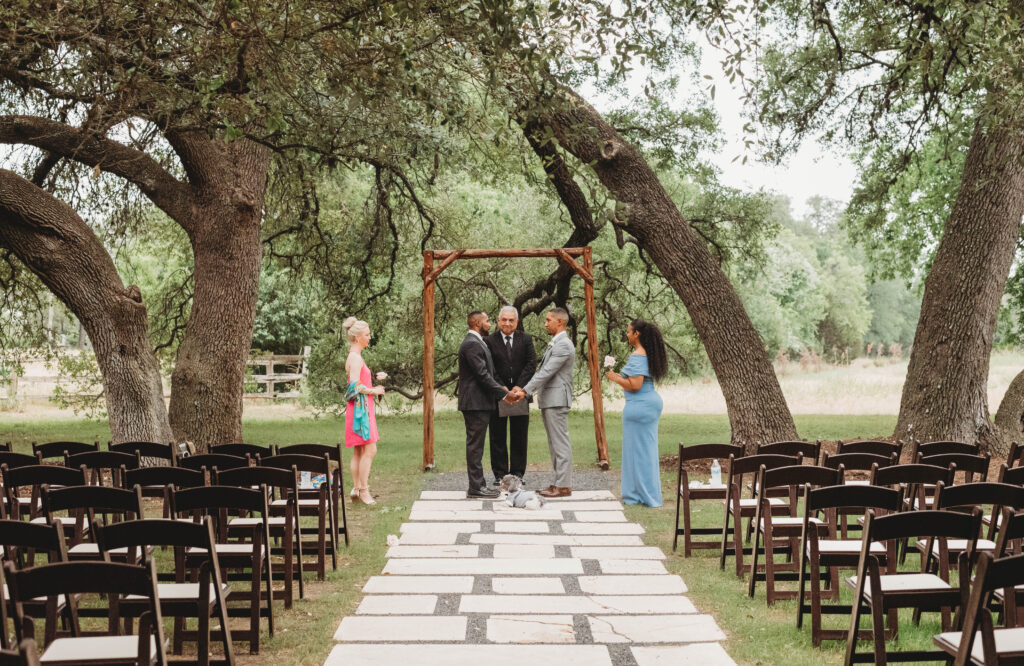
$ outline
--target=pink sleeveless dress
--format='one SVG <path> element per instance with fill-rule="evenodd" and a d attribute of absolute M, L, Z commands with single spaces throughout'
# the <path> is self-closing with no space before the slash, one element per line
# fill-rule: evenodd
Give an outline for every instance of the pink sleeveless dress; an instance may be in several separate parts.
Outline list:
<path fill-rule="evenodd" d="M 355 406 L 355 401 L 348 401 L 346 408 L 345 443 L 347 448 L 377 442 L 379 438 L 375 417 L 374 400 L 374 395 L 366 395 L 366 403 L 370 426 L 370 438 L 365 440 L 360 435 L 353 431 L 352 423 Z M 360 382 L 366 387 L 372 387 L 372 377 L 368 367 L 364 362 L 360 375 Z"/>

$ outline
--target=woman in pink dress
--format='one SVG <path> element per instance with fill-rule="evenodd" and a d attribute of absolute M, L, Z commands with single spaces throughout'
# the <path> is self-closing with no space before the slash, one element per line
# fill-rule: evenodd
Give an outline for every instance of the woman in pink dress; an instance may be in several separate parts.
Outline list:
<path fill-rule="evenodd" d="M 368 323 L 349 316 L 342 326 L 348 340 L 351 344 L 346 364 L 348 378 L 345 437 L 346 447 L 352 449 L 350 468 L 353 480 L 352 499 L 368 504 L 377 504 L 368 489 L 368 479 L 373 458 L 376 454 L 378 437 L 374 408 L 374 396 L 384 395 L 384 386 L 372 386 L 372 376 L 362 357 L 361 351 L 369 344 L 371 337 Z"/>

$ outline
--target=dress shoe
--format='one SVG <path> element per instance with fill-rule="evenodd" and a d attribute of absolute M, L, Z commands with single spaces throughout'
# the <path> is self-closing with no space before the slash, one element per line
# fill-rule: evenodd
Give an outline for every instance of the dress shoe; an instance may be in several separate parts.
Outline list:
<path fill-rule="evenodd" d="M 538 495 L 546 498 L 567 497 L 571 496 L 572 492 L 570 487 L 560 487 L 552 486 L 547 489 L 538 491 Z"/>
<path fill-rule="evenodd" d="M 494 499 L 498 498 L 500 494 L 499 491 L 483 487 L 485 488 L 473 489 L 469 489 L 466 494 L 468 498 L 477 498 Z"/>

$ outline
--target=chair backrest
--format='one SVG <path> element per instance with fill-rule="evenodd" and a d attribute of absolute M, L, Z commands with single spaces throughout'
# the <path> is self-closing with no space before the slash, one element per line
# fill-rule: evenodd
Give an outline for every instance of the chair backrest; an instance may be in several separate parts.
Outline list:
<path fill-rule="evenodd" d="M 743 457 L 744 453 L 743 447 L 738 445 L 719 443 L 710 443 L 686 446 L 681 443 L 679 445 L 679 461 L 707 460 L 718 459 L 724 462 L 731 456 L 735 458 Z"/>
<path fill-rule="evenodd" d="M 342 460 L 342 445 L 340 442 L 334 445 L 327 445 L 315 443 L 302 443 L 283 446 L 278 445 L 274 447 L 273 455 L 297 454 L 304 455 L 310 455 L 319 457 L 326 453 L 331 461 L 340 465 Z"/>
<path fill-rule="evenodd" d="M 137 454 L 140 458 L 150 458 L 168 461 L 172 466 L 176 459 L 174 446 L 170 444 L 163 444 L 154 442 L 142 441 L 132 441 L 115 444 L 108 444 L 108 450 L 135 455 Z"/>
<path fill-rule="evenodd" d="M 1004 599 L 1008 599 L 1015 594 L 1015 588 L 1024 584 L 1024 555 L 1018 555 L 996 559 L 986 552 L 980 554 L 975 578 L 963 610 L 963 627 L 958 647 L 958 651 L 954 664 L 961 665 L 979 663 L 976 659 L 974 642 L 980 633 L 983 647 L 981 664 L 997 664 L 1001 662 L 995 652 L 996 644 L 993 631 L 993 625 L 988 607 L 990 597 L 995 590 L 1005 590 Z M 1012 619 L 1007 625 L 1013 625 Z"/>
<path fill-rule="evenodd" d="M 960 453 L 949 453 L 926 456 L 919 456 L 918 463 L 929 464 L 942 467 L 956 466 L 956 471 L 964 473 L 966 482 L 974 481 L 977 474 L 979 482 L 987 479 L 990 461 L 989 454 L 979 455 Z"/>
<path fill-rule="evenodd" d="M 870 471 L 873 465 L 883 468 L 896 464 L 897 458 L 895 452 L 885 455 L 870 453 L 855 452 L 831 454 L 825 451 L 821 465 L 825 467 L 836 468 L 842 466 L 848 471 L 854 470 L 865 471 Z"/>
<path fill-rule="evenodd" d="M 5 451 L 9 452 L 13 450 L 13 447 L 11 442 L 10 441 L 6 441 L 1 444 L 0 445 L 0 451 Z"/>
<path fill-rule="evenodd" d="M 928 464 L 900 464 L 881 468 L 873 468 L 870 483 L 874 485 L 890 487 L 902 484 L 935 484 L 941 481 L 949 485 L 952 481 L 952 474 L 950 468 Z"/>
<path fill-rule="evenodd" d="M 121 469 L 137 469 L 140 465 L 138 454 L 112 451 L 90 451 L 77 454 L 70 454 L 65 457 L 65 466 L 73 468 L 84 467 L 93 472 L 92 482 L 98 485 L 102 483 L 102 471 L 107 470 L 111 472 L 111 484 L 116 485 L 121 485 Z"/>
<path fill-rule="evenodd" d="M 287 469 L 294 467 L 299 471 L 306 471 L 316 474 L 330 474 L 330 457 L 325 453 L 318 455 L 314 455 L 286 453 L 264 458 L 262 456 L 257 458 L 257 465 Z"/>
<path fill-rule="evenodd" d="M 171 486 L 168 495 L 173 517 L 193 517 L 205 515 L 213 519 L 216 534 L 220 542 L 227 540 L 229 514 L 240 511 L 260 514 L 262 525 L 254 529 L 254 535 L 259 534 L 264 544 L 269 542 L 267 487 L 263 485 L 258 489 L 221 485 L 212 485 L 193 488 L 179 489 Z"/>
<path fill-rule="evenodd" d="M 1024 466 L 1012 467 L 1007 467 L 1005 464 L 1001 466 L 1001 470 L 999 476 L 997 477 L 999 482 L 1014 485 L 1024 485 Z"/>
<path fill-rule="evenodd" d="M 805 509 L 813 516 L 815 512 L 838 508 L 857 507 L 866 509 L 870 508 L 887 512 L 894 512 L 900 510 L 902 505 L 900 492 L 894 489 L 877 486 L 863 485 L 834 485 L 810 489 L 805 495 Z"/>
<path fill-rule="evenodd" d="M 969 543 L 969 551 L 973 554 L 973 546 L 979 534 L 982 516 L 980 508 L 968 513 L 961 513 L 937 510 L 922 510 L 878 516 L 875 511 L 868 509 L 864 530 L 864 543 L 916 538 L 920 539 L 929 537 L 955 539 L 966 539 Z"/>
<path fill-rule="evenodd" d="M 904 446 L 902 440 L 898 440 L 896 443 L 883 440 L 872 440 L 844 441 L 840 440 L 837 445 L 837 454 L 858 453 L 862 453 L 878 455 L 888 457 L 895 452 L 898 461 Z"/>
<path fill-rule="evenodd" d="M 1024 446 L 1022 446 L 1017 442 L 1012 442 L 1008 453 L 1006 463 L 1009 468 L 1018 467 L 1024 465 Z"/>
<path fill-rule="evenodd" d="M 0 545 L 3 549 L 3 559 L 14 562 L 17 568 L 23 568 L 32 564 L 31 557 L 35 552 L 46 552 L 52 562 L 67 560 L 67 550 L 63 530 L 57 525 L 25 522 L 20 520 L 2 519 L 0 523 Z"/>
<path fill-rule="evenodd" d="M 264 446 L 246 443 L 227 443 L 208 447 L 211 454 L 222 454 L 241 457 L 250 456 L 254 458 L 258 455 L 268 456 L 273 454 L 271 446 Z"/>
<path fill-rule="evenodd" d="M 944 482 L 940 482 L 936 488 L 935 509 L 942 509 L 993 505 L 997 512 L 1000 507 L 1009 507 L 1016 510 L 1024 509 L 1024 487 L 992 482 L 978 482 L 947 486 Z"/>
<path fill-rule="evenodd" d="M 820 457 L 821 445 L 820 441 L 815 442 L 793 441 L 781 441 L 763 444 L 759 444 L 756 450 L 756 454 L 769 454 L 793 456 L 799 455 L 803 458 L 809 459 L 811 463 L 816 465 Z"/>
<path fill-rule="evenodd" d="M 48 521 L 54 523 L 55 513 L 65 511 L 71 513 L 82 512 L 87 525 L 96 525 L 96 515 L 102 516 L 105 522 L 118 522 L 143 518 L 141 493 L 139 487 L 131 490 L 101 486 L 90 486 L 86 485 L 54 488 L 44 485 L 41 491 L 43 509 Z"/>
<path fill-rule="evenodd" d="M 221 470 L 230 469 L 241 467 L 248 467 L 250 462 L 248 457 L 237 456 L 225 454 L 218 454 L 210 453 L 184 457 L 178 460 L 177 465 L 187 469 L 198 470 L 204 466 L 209 471 L 215 467 Z"/>
<path fill-rule="evenodd" d="M 97 441 L 92 444 L 82 442 L 70 441 L 53 441 L 55 442 L 38 443 L 32 442 L 33 453 L 42 459 L 59 459 L 63 460 L 66 454 L 75 454 L 99 450 L 99 442 Z"/>
<path fill-rule="evenodd" d="M 975 455 L 980 453 L 980 446 L 977 444 L 970 444 L 962 442 L 952 441 L 935 441 L 924 443 L 917 443 L 912 452 L 911 460 L 915 460 L 919 456 L 927 456 L 958 453 L 970 454 Z"/>
<path fill-rule="evenodd" d="M 797 464 L 769 469 L 765 466 L 761 467 L 758 487 L 766 490 L 774 488 L 803 486 L 808 485 L 815 487 L 838 485 L 842 483 L 843 469 L 811 465 L 803 465 Z"/>
<path fill-rule="evenodd" d="M 798 455 L 794 456 L 775 454 L 756 454 L 736 459 L 730 456 L 729 465 L 729 476 L 730 480 L 738 479 L 747 474 L 758 474 L 762 466 L 769 470 L 776 468 L 801 464 L 802 458 Z"/>
<path fill-rule="evenodd" d="M 298 489 L 297 480 L 297 471 L 293 465 L 290 469 L 266 466 L 239 468 L 221 471 L 215 469 L 213 475 L 216 485 L 235 486 L 250 488 L 262 484 L 268 487 L 296 493 Z"/>
<path fill-rule="evenodd" d="M 995 551 L 995 555 L 1000 557 L 1011 552 L 1011 544 L 1018 544 L 1015 552 L 1020 552 L 1019 544 L 1024 537 L 1024 511 L 1009 507 L 1004 507 L 1000 514 L 998 525 L 998 536 Z"/>
<path fill-rule="evenodd" d="M 71 605 L 77 605 L 77 595 L 84 594 L 102 595 L 108 598 L 111 632 L 116 632 L 120 597 L 127 595 L 135 595 L 149 602 L 148 619 L 145 633 L 140 622 L 139 655 L 148 654 L 151 645 L 155 643 L 157 664 L 166 664 L 161 608 L 158 600 L 155 569 L 151 561 L 146 566 L 100 561 L 78 561 L 50 564 L 16 571 L 11 562 L 4 563 L 5 573 L 11 598 L 14 602 L 16 618 L 15 625 L 19 640 L 23 640 L 24 603 L 36 598 L 65 595 Z M 152 643 L 149 634 L 150 630 L 154 636 Z"/>
<path fill-rule="evenodd" d="M 123 477 L 124 487 L 131 488 L 137 485 L 142 487 L 153 486 L 162 486 L 173 485 L 179 488 L 190 488 L 205 485 L 205 474 L 203 469 L 195 470 L 182 467 L 161 466 L 126 470 Z"/>
<path fill-rule="evenodd" d="M 12 469 L 22 467 L 42 464 L 38 456 L 14 452 L 4 451 L 0 451 L 0 465 L 6 466 Z"/>

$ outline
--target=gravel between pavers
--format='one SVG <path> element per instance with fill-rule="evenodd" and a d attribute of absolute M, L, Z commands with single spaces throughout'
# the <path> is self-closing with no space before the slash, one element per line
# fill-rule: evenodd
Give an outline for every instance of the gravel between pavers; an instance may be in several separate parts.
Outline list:
<path fill-rule="evenodd" d="M 578 468 L 573 470 L 573 490 L 610 490 L 619 496 L 620 486 L 620 471 L 614 468 L 606 471 L 594 468 Z M 466 490 L 468 486 L 467 475 L 465 471 L 453 472 L 444 472 L 433 471 L 424 473 L 430 476 L 424 486 L 423 490 Z M 545 488 L 552 482 L 553 474 L 551 470 L 534 470 L 528 469 L 525 476 L 526 485 L 527 489 L 536 489 Z M 488 469 L 485 474 L 486 482 L 491 483 L 492 475 Z"/>

